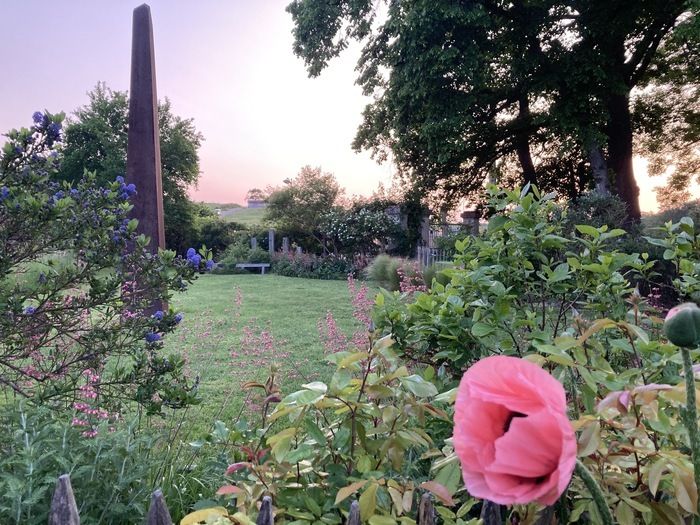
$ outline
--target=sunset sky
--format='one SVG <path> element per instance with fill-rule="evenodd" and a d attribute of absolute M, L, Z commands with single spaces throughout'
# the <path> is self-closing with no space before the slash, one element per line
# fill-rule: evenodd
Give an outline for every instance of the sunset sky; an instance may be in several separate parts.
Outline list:
<path fill-rule="evenodd" d="M 189 2 L 182 0 L 150 0 L 155 36 L 158 97 L 169 97 L 176 115 L 194 118 L 195 126 L 206 137 L 200 152 L 202 174 L 198 189 L 192 191 L 193 199 L 217 202 L 243 202 L 247 189 L 281 184 L 285 178 L 293 177 L 304 164 L 320 166 L 334 174 L 350 194 L 370 194 L 380 182 L 390 185 L 393 169 L 390 164 L 377 165 L 367 153 L 357 154 L 349 147 L 367 100 L 354 83 L 358 48 L 349 49 L 316 79 L 308 78 L 302 62 L 292 54 L 292 19 L 284 9 L 289 0 L 212 0 Z M 86 94 L 99 80 L 116 90 L 128 90 L 132 10 L 138 4 L 122 1 L 73 0 L 65 3 L 46 0 L 5 1 L 0 1 L 0 29 L 2 52 L 2 80 L 0 84 L 0 132 L 31 124 L 31 114 L 37 110 L 70 112 L 87 102 Z M 635 164 L 642 195 L 642 210 L 652 211 L 657 204 L 651 188 L 662 183 L 661 179 L 647 180 L 641 160 Z"/>

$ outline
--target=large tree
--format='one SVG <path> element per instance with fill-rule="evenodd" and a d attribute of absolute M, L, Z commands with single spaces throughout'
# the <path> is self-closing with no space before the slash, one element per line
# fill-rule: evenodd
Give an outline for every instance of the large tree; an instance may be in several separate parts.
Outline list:
<path fill-rule="evenodd" d="M 634 128 L 631 93 L 656 83 L 662 87 L 692 85 L 698 77 L 686 74 L 693 66 L 692 55 L 670 50 L 697 46 L 696 32 L 688 29 L 697 24 L 697 3 L 683 0 L 476 0 L 438 3 L 427 0 L 386 0 L 387 9 L 379 13 L 379 3 L 371 0 L 295 0 L 287 7 L 294 19 L 295 53 L 306 61 L 310 75 L 315 76 L 354 39 L 364 42 L 357 81 L 374 100 L 367 108 L 353 146 L 373 151 L 380 159 L 390 151 L 402 174 L 421 190 L 441 191 L 444 197 L 469 194 L 481 187 L 484 178 L 497 174 L 513 179 L 514 171 L 522 182 L 535 182 L 546 189 L 555 188 L 572 197 L 594 182 L 602 193 L 612 185 L 628 205 L 630 217 L 639 218 L 638 192 L 632 166 Z M 663 75 L 672 66 L 676 75 Z"/>
<path fill-rule="evenodd" d="M 65 128 L 65 143 L 59 178 L 70 181 L 76 181 L 82 178 L 85 170 L 94 172 L 99 183 L 111 182 L 119 175 L 125 175 L 128 132 L 129 99 L 126 92 L 112 90 L 103 83 L 99 83 L 88 95 L 88 104 L 76 110 Z M 186 192 L 189 187 L 197 183 L 200 174 L 198 150 L 204 137 L 194 127 L 193 119 L 183 119 L 173 113 L 170 102 L 167 98 L 159 103 L 159 121 L 166 241 L 167 247 L 180 251 L 187 248 L 190 241 L 195 237 L 194 226 L 196 212 Z"/>
<path fill-rule="evenodd" d="M 285 180 L 285 186 L 271 191 L 267 199 L 266 219 L 285 230 L 303 232 L 313 237 L 323 249 L 327 251 L 326 240 L 321 227 L 323 217 L 335 208 L 336 202 L 342 191 L 333 174 L 329 173 L 324 173 L 320 167 L 313 168 L 307 165 L 303 167 L 295 178 Z"/>

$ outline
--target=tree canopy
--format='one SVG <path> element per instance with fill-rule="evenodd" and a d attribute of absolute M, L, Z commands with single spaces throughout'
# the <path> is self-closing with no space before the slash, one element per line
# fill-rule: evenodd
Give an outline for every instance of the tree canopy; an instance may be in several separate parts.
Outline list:
<path fill-rule="evenodd" d="M 99 83 L 89 94 L 89 103 L 77 109 L 65 128 L 65 143 L 60 171 L 58 177 L 64 180 L 74 182 L 83 178 L 84 170 L 95 172 L 97 182 L 105 183 L 126 172 L 129 99 L 126 92 L 112 90 L 103 83 Z M 166 246 L 179 251 L 186 249 L 189 241 L 194 235 L 193 224 L 196 213 L 186 192 L 189 187 L 197 183 L 200 174 L 198 153 L 203 137 L 195 128 L 192 119 L 183 119 L 173 113 L 170 100 L 159 101 L 159 124 L 166 238 Z"/>
<path fill-rule="evenodd" d="M 341 193 L 341 189 L 332 173 L 324 173 L 320 167 L 313 168 L 307 165 L 303 167 L 294 179 L 286 179 L 284 187 L 271 191 L 267 199 L 266 219 L 285 229 L 300 231 L 309 233 L 325 248 L 325 244 L 321 233 L 319 229 L 322 217 L 332 209 Z"/>
<path fill-rule="evenodd" d="M 692 133 L 676 136 L 663 121 L 678 103 L 671 97 L 656 96 L 652 105 L 635 96 L 650 90 L 675 93 L 687 100 L 697 85 L 698 0 L 514 0 L 474 0 L 457 2 L 342 0 L 294 0 L 287 8 L 294 18 L 294 52 L 305 60 L 310 76 L 315 76 L 354 39 L 365 43 L 358 65 L 358 84 L 375 100 L 366 107 L 353 147 L 370 150 L 380 161 L 391 153 L 402 175 L 419 191 L 430 191 L 447 200 L 477 192 L 487 177 L 535 183 L 545 190 L 555 189 L 572 198 L 593 185 L 603 194 L 613 187 L 627 205 L 630 218 L 639 218 L 638 192 L 632 165 L 632 151 L 669 153 L 663 161 L 675 161 L 674 153 L 681 147 L 693 158 Z M 677 140 L 658 143 L 642 139 L 642 133 L 654 137 L 664 130 Z M 697 130 L 697 110 L 681 116 L 686 124 Z"/>

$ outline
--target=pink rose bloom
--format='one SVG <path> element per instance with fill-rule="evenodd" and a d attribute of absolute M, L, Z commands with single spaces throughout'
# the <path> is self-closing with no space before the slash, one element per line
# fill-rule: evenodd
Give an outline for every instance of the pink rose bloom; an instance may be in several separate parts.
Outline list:
<path fill-rule="evenodd" d="M 567 417 L 567 405 L 563 386 L 547 372 L 531 362 L 514 357 L 494 356 L 480 361 L 467 370 L 461 381 L 456 398 L 454 430 L 454 446 L 461 463 L 466 488 L 472 496 L 505 505 L 524 504 L 536 501 L 544 505 L 553 505 L 569 484 L 576 462 L 577 445 L 574 431 Z"/>

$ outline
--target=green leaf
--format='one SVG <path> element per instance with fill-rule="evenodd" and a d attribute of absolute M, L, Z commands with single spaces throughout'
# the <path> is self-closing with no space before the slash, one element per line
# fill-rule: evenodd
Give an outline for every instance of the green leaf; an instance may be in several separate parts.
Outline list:
<path fill-rule="evenodd" d="M 471 331 L 472 335 L 478 338 L 487 336 L 494 332 L 495 328 L 491 325 L 481 322 L 477 322 L 472 326 Z"/>
<path fill-rule="evenodd" d="M 327 440 L 323 432 L 315 422 L 310 419 L 306 419 L 304 423 L 305 428 L 309 437 L 313 439 L 318 445 L 324 446 L 327 444 Z"/>
<path fill-rule="evenodd" d="M 433 397 L 437 395 L 438 393 L 437 389 L 434 384 L 425 380 L 420 375 L 414 374 L 409 376 L 400 378 L 402 385 L 408 390 L 416 396 L 420 398 Z"/>
<path fill-rule="evenodd" d="M 588 225 L 583 224 L 585 225 L 577 225 L 575 226 L 576 228 L 579 232 L 592 237 L 596 239 L 600 236 L 600 232 L 595 227 Z"/>
<path fill-rule="evenodd" d="M 325 394 L 328 389 L 327 385 L 325 383 L 318 381 L 313 382 L 302 385 L 302 388 L 316 392 L 319 392 Z"/>

